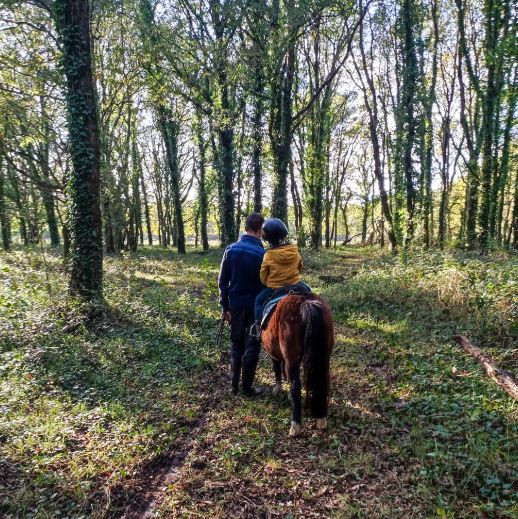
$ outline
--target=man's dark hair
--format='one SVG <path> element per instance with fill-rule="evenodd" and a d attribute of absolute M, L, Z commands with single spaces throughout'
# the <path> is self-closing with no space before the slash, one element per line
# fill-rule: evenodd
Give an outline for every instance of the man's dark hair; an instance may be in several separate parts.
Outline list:
<path fill-rule="evenodd" d="M 245 225 L 245 231 L 251 231 L 256 233 L 261 229 L 263 224 L 265 220 L 263 216 L 259 213 L 254 212 L 249 215 L 246 220 Z"/>

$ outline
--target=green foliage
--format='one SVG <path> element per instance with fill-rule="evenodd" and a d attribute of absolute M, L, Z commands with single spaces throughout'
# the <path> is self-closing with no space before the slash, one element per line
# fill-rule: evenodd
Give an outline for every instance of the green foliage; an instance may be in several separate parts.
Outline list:
<path fill-rule="evenodd" d="M 495 255 L 488 260 L 478 254 L 446 253 L 439 252 L 427 253 L 414 253 L 410 258 L 391 258 L 379 263 L 371 264 L 348 284 L 347 289 L 351 291 L 350 297 L 362 305 L 375 308 L 380 301 L 385 305 L 396 305 L 399 312 L 421 315 L 441 323 L 445 339 L 456 333 L 467 334 L 484 346 L 498 344 L 503 349 L 517 339 L 518 310 L 514 300 L 518 275 L 518 261 L 503 255 Z M 344 297 L 343 304 L 348 305 L 348 301 Z"/>
<path fill-rule="evenodd" d="M 377 359 L 372 363 L 379 375 L 394 379 L 379 396 L 385 403 L 379 406 L 391 415 L 390 422 L 403 426 L 408 433 L 398 441 L 401 456 L 416 459 L 418 471 L 415 481 L 418 495 L 426 497 L 432 507 L 430 511 L 442 516 L 469 517 L 476 513 L 492 512 L 497 517 L 511 517 L 516 506 L 512 491 L 518 432 L 512 400 L 489 380 L 474 359 L 466 356 L 451 340 L 454 333 L 464 333 L 493 356 L 501 367 L 516 371 L 516 346 L 518 339 L 518 310 L 515 299 L 518 264 L 516 259 L 503 256 L 485 258 L 478 255 L 423 253 L 404 260 L 399 258 L 373 260 L 357 270 L 353 277 L 327 291 L 337 319 L 356 332 L 373 348 Z"/>
<path fill-rule="evenodd" d="M 106 312 L 87 324 L 81 320 L 81 308 L 65 299 L 65 281 L 60 258 L 53 253 L 44 258 L 36 251 L 0 254 L 0 470 L 0 510 L 5 514 L 40 517 L 117 516 L 145 495 L 151 484 L 150 469 L 184 451 L 188 454 L 171 484 L 160 494 L 159 513 L 165 517 L 174 514 L 190 516 L 203 506 L 205 514 L 243 516 L 243 494 L 253 503 L 253 513 L 299 514 L 308 511 L 339 517 L 512 517 L 517 505 L 512 488 L 517 451 L 516 413 L 512 400 L 486 377 L 480 367 L 451 341 L 451 334 L 461 331 L 493 354 L 502 367 L 516 370 L 516 305 L 516 258 L 502 256 L 484 257 L 452 253 L 419 254 L 403 260 L 380 256 L 376 249 L 347 249 L 334 252 L 303 252 L 306 280 L 333 305 L 337 340 L 333 359 L 329 433 L 321 436 L 306 419 L 302 438 L 288 442 L 289 401 L 268 396 L 254 401 L 227 396 L 227 352 L 215 349 L 217 276 L 221 250 L 205 254 L 190 250 L 186 257 L 155 247 L 106 259 Z M 258 374 L 259 383 L 269 386 L 273 381 L 269 360 L 263 357 Z M 51 285 L 50 295 L 46 288 L 45 270 Z"/>
<path fill-rule="evenodd" d="M 49 270 L 53 291 L 51 296 L 46 292 L 42 260 L 39 254 L 14 252 L 1 263 L 0 330 L 2 417 L 0 429 L 3 474 L 7 475 L 0 485 L 0 509 L 25 515 L 52 516 L 58 510 L 76 517 L 85 506 L 89 515 L 101 513 L 110 491 L 99 500 L 98 481 L 103 480 L 111 490 L 131 474 L 142 462 L 170 449 L 176 440 L 190 431 L 188 425 L 204 398 L 194 387 L 211 361 L 209 348 L 215 333 L 213 309 L 206 309 L 201 300 L 214 291 L 217 261 L 207 262 L 205 257 L 192 256 L 190 265 L 162 256 L 157 259 L 128 256 L 107 262 L 107 315 L 91 326 L 81 325 L 81 309 L 63 299 L 64 281 L 60 257 L 50 256 Z M 180 290 L 172 275 L 182 273 L 185 290 Z M 61 331 L 71 323 L 73 332 Z"/>

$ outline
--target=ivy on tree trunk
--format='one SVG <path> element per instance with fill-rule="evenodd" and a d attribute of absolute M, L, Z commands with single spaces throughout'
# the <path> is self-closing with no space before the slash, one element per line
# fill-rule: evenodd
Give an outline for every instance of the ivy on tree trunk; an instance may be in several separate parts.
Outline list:
<path fill-rule="evenodd" d="M 55 0 L 52 12 L 62 50 L 61 63 L 66 82 L 67 119 L 73 168 L 68 181 L 69 213 L 69 224 L 72 241 L 69 261 L 70 271 L 70 292 L 89 301 L 102 298 L 102 266 L 103 262 L 100 199 L 100 173 L 99 144 L 96 103 L 91 65 L 90 2 L 86 0 Z"/>

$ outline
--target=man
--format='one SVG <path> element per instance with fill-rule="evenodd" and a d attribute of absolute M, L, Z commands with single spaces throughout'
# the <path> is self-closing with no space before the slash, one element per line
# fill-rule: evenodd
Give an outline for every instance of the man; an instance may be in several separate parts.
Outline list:
<path fill-rule="evenodd" d="M 245 232 L 238 241 L 228 246 L 223 255 L 218 282 L 220 293 L 220 301 L 223 311 L 222 317 L 230 322 L 231 330 L 232 356 L 232 366 L 231 390 L 233 394 L 237 394 L 240 376 L 242 371 L 242 389 L 244 394 L 248 396 L 256 396 L 262 392 L 253 386 L 260 350 L 260 344 L 257 338 L 250 336 L 249 329 L 254 322 L 254 308 L 255 298 L 263 288 L 260 278 L 260 272 L 263 256 L 265 252 L 260 238 L 264 217 L 258 213 L 252 213 L 247 217 L 245 225 Z"/>

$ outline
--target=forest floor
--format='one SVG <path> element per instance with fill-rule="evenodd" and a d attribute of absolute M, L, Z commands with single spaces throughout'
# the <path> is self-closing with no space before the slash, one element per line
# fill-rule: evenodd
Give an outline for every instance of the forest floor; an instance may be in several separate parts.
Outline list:
<path fill-rule="evenodd" d="M 515 402 L 486 376 L 479 365 L 451 340 L 453 333 L 463 333 L 493 356 L 502 368 L 518 371 L 518 258 L 500 254 L 484 257 L 453 252 L 416 254 L 406 259 L 381 256 L 376 250 L 349 248 L 321 253 L 304 252 L 306 280 L 332 304 L 336 326 L 336 346 L 333 356 L 329 430 L 322 435 L 311 420 L 304 419 L 302 437 L 288 439 L 290 408 L 287 397 L 266 396 L 253 400 L 228 395 L 228 339 L 221 350 L 216 347 L 217 279 L 221 249 L 205 254 L 191 250 L 184 258 L 161 248 L 146 248 L 134 254 L 105 259 L 105 309 L 89 324 L 81 321 L 81 309 L 65 299 L 66 276 L 58 253 L 20 250 L 0 255 L 0 517 L 222 517 L 342 518 L 517 517 L 518 408 Z M 269 390 L 274 385 L 268 359 L 262 355 L 257 381 Z"/>

